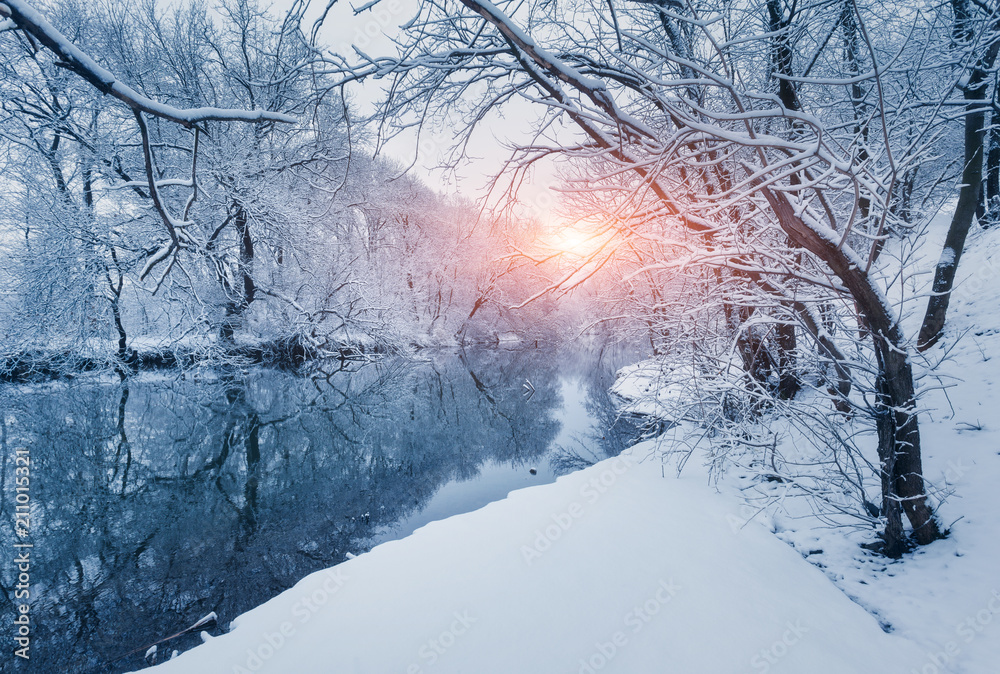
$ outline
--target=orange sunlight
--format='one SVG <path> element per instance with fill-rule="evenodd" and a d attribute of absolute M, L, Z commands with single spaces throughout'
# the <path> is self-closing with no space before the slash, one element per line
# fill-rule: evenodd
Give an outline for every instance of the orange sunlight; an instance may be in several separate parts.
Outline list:
<path fill-rule="evenodd" d="M 600 232 L 596 232 L 584 230 L 575 225 L 553 224 L 547 233 L 540 237 L 540 242 L 546 247 L 557 253 L 562 253 L 579 257 L 585 257 L 591 255 L 601 246 L 605 239 Z"/>

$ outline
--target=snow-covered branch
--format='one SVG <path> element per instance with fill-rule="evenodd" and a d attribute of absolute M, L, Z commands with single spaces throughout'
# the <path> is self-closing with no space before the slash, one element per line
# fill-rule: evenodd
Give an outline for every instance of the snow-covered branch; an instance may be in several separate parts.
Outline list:
<path fill-rule="evenodd" d="M 238 110 L 207 107 L 183 109 L 159 102 L 140 93 L 120 80 L 113 74 L 76 46 L 54 27 L 36 10 L 24 0 L 8 0 L 3 3 L 4 10 L 0 10 L 16 28 L 35 38 L 59 58 L 59 64 L 74 72 L 104 94 L 113 96 L 135 111 L 164 119 L 191 129 L 196 124 L 209 121 L 233 121 L 251 123 L 269 122 L 296 123 L 297 119 L 290 115 L 263 110 Z"/>

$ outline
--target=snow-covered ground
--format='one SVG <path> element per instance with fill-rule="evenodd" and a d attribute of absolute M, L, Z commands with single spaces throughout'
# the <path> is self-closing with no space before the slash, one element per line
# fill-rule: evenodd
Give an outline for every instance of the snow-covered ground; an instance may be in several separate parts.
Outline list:
<path fill-rule="evenodd" d="M 311 575 L 291 589 L 235 621 L 233 630 L 161 666 L 162 672 L 291 672 L 442 673 L 675 672 L 715 674 L 741 672 L 831 673 L 908 671 L 924 658 L 917 645 L 883 632 L 875 619 L 841 593 L 823 574 L 760 525 L 739 526 L 739 504 L 692 479 L 663 479 L 658 459 L 645 458 L 641 445 L 624 457 L 611 459 L 547 485 L 516 491 L 483 509 L 426 526 L 405 539 L 383 545 L 327 571 Z"/>
<path fill-rule="evenodd" d="M 918 673 L 994 674 L 1000 671 L 1000 527 L 996 518 L 1000 511 L 1000 252 L 1000 231 L 983 231 L 974 225 L 959 267 L 958 280 L 949 311 L 945 339 L 916 364 L 924 371 L 919 385 L 927 390 L 922 399 L 921 432 L 928 489 L 937 496 L 939 521 L 951 530 L 950 537 L 893 563 L 858 553 L 855 537 L 802 525 L 779 517 L 779 535 L 805 554 L 810 547 L 825 549 L 823 554 L 811 556 L 845 593 L 893 628 L 893 633 L 918 643 L 926 654 Z M 940 252 L 950 212 L 935 218 L 917 268 L 931 270 Z M 917 332 L 926 300 L 916 297 L 904 305 L 909 335 Z M 917 289 L 924 290 L 930 279 L 929 271 L 914 282 Z"/>
<path fill-rule="evenodd" d="M 821 529 L 807 517 L 797 520 L 779 513 L 772 523 L 779 536 L 807 555 L 810 549 L 824 549 L 809 559 L 823 567 L 834 583 L 898 634 L 919 644 L 926 654 L 918 673 L 994 674 L 1000 671 L 1000 528 L 995 517 L 1000 511 L 1000 419 L 996 415 L 1000 404 L 1000 231 L 983 231 L 974 225 L 961 261 L 943 342 L 916 361 L 923 390 L 921 424 L 925 476 L 942 524 L 950 529 L 949 537 L 893 563 L 858 552 L 858 535 L 844 536 L 842 531 Z M 911 266 L 924 272 L 906 283 L 910 294 L 901 304 L 908 335 L 917 333 L 926 301 L 920 294 L 926 292 L 951 214 L 941 213 L 931 223 L 924 246 L 918 251 Z"/>
<path fill-rule="evenodd" d="M 642 443 L 623 455 L 542 486 L 520 490 L 477 511 L 436 522 L 331 569 L 307 577 L 291 589 L 235 620 L 230 631 L 160 666 L 157 671 L 192 673 L 252 672 L 485 673 L 593 674 L 597 672 L 723 674 L 740 672 L 936 674 L 986 674 L 1000 672 L 1000 544 L 995 518 L 1000 511 L 1000 423 L 995 416 L 1000 398 L 1000 232 L 976 232 L 970 239 L 949 317 L 947 342 L 927 355 L 932 364 L 948 356 L 921 384 L 927 388 L 921 420 L 927 478 L 949 537 L 893 563 L 858 547 L 873 535 L 858 529 L 824 527 L 801 497 L 780 498 L 781 482 L 763 486 L 776 496 L 762 513 L 739 500 L 752 477 L 735 471 L 714 484 L 694 458 L 680 477 L 660 460 L 656 440 Z M 937 226 L 924 255 L 932 262 L 942 226 Z M 932 388 L 937 381 L 956 384 L 945 390 Z"/>
<path fill-rule="evenodd" d="M 827 526 L 835 517 L 817 518 L 809 501 L 782 483 L 762 480 L 760 472 L 733 470 L 715 481 L 697 454 L 684 466 L 685 475 L 716 484 L 722 494 L 745 499 L 740 518 L 762 524 L 822 570 L 838 588 L 877 618 L 884 628 L 921 646 L 925 658 L 915 670 L 896 667 L 887 671 L 909 674 L 995 674 L 1000 671 L 1000 538 L 994 514 L 1000 511 L 1000 422 L 994 415 L 1000 406 L 1000 257 L 1000 231 L 983 231 L 974 226 L 961 261 L 944 340 L 927 354 L 914 356 L 922 413 L 920 417 L 925 479 L 941 524 L 950 530 L 948 538 L 894 561 L 864 552 L 860 546 L 875 540 L 875 531 Z M 904 283 L 895 282 L 890 293 L 910 336 L 918 331 L 931 276 L 949 221 L 950 211 L 934 217 L 918 251 L 896 245 L 885 252 L 886 269 L 898 268 L 898 257 L 909 257 Z M 677 395 L 691 395 L 684 373 L 647 362 L 628 368 L 615 387 L 632 401 L 627 407 L 640 413 L 669 415 L 675 412 Z M 808 450 L 793 446 L 796 434 L 788 428 L 777 428 L 779 454 L 806 457 Z M 874 461 L 874 436 L 865 441 Z M 682 436 L 684 429 L 666 435 Z M 675 470 L 673 461 L 664 470 Z"/>

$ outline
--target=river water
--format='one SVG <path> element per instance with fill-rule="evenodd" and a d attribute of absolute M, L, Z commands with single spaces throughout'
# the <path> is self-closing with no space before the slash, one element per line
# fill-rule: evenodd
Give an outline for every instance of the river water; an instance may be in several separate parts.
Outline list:
<path fill-rule="evenodd" d="M 336 564 L 379 543 L 408 535 L 428 522 L 476 509 L 515 489 L 550 482 L 560 475 L 620 452 L 637 437 L 638 428 L 617 416 L 608 392 L 616 369 L 639 357 L 623 350 L 484 350 L 434 353 L 414 359 L 386 358 L 374 363 L 326 366 L 308 375 L 259 368 L 231 376 L 164 373 L 139 377 L 128 384 L 90 379 L 0 389 L 4 423 L 0 432 L 0 534 L 9 552 L 14 541 L 14 458 L 19 448 L 31 452 L 31 662 L 12 665 L 5 646 L 4 670 L 39 672 L 117 672 L 143 668 L 146 648 L 215 611 L 220 621 L 209 633 L 219 635 L 234 617 L 278 594 L 311 572 Z M 16 568 L 6 562 L 2 568 L 4 626 L 12 630 Z M 160 644 L 159 655 L 192 647 L 201 640 L 194 634 Z"/>

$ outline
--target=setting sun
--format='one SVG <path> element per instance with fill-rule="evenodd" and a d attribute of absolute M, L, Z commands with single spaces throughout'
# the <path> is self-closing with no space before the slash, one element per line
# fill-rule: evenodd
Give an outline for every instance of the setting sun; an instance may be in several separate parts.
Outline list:
<path fill-rule="evenodd" d="M 541 241 L 545 247 L 549 248 L 556 252 L 582 257 L 588 256 L 595 252 L 605 241 L 604 232 L 583 230 L 573 225 L 557 225 L 548 234 L 541 237 Z"/>

